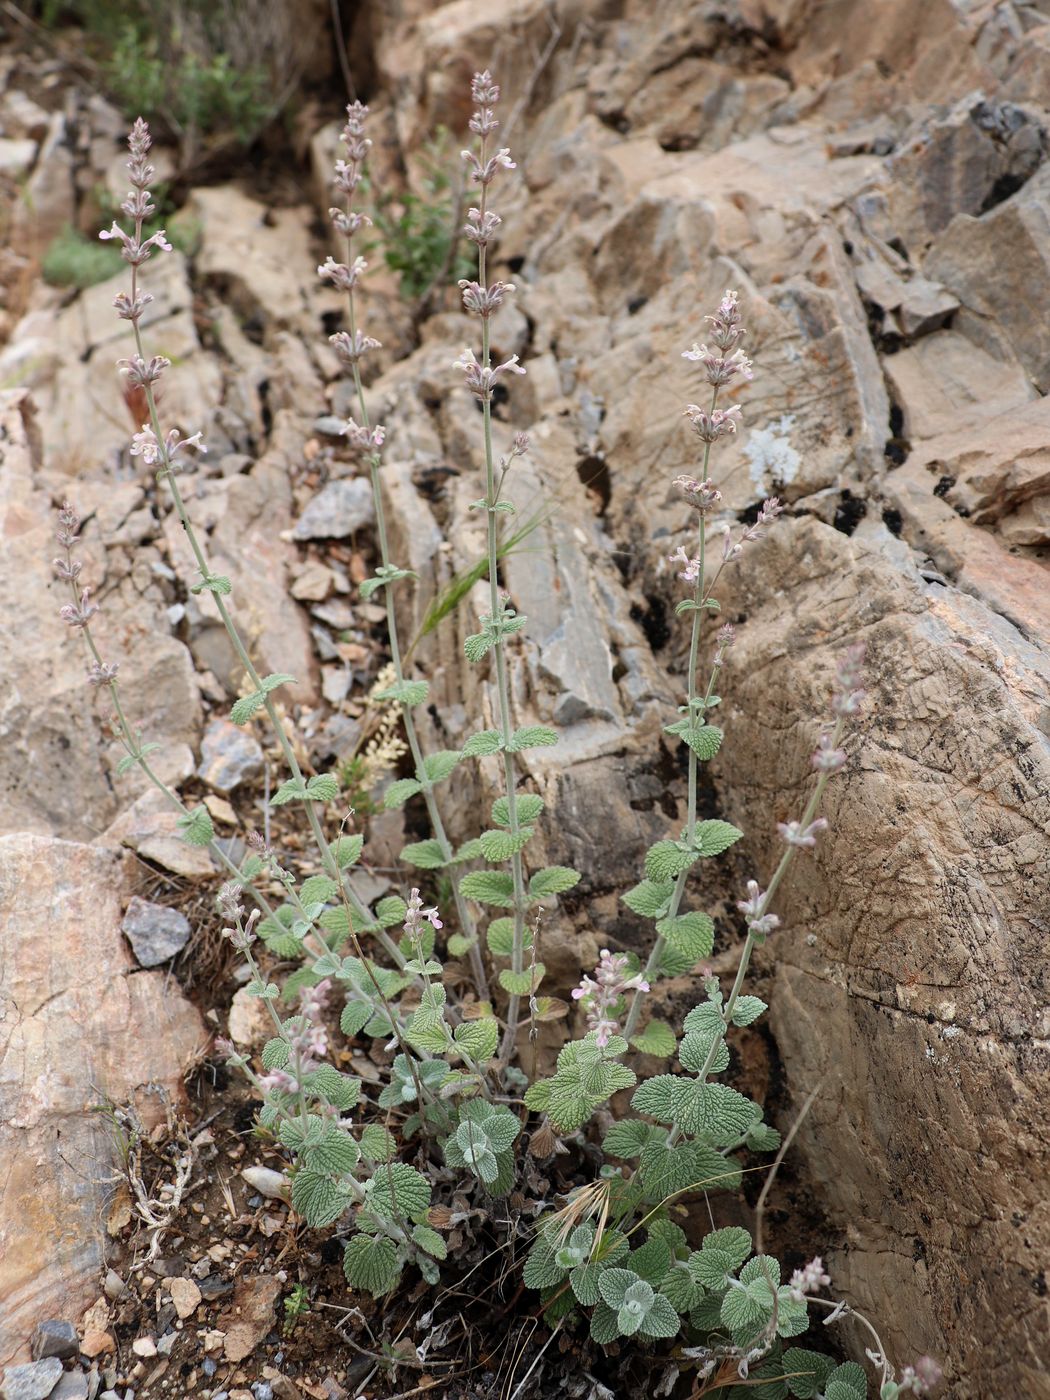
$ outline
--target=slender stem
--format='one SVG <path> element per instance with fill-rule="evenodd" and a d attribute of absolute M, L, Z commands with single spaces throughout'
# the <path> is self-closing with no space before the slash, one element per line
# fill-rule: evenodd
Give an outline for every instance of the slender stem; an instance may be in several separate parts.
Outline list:
<path fill-rule="evenodd" d="M 699 709 L 697 702 L 697 674 L 702 621 L 710 594 L 721 568 L 717 570 L 709 588 L 706 576 L 706 515 L 701 511 L 698 526 L 698 572 L 694 590 L 687 681 L 687 713 L 690 727 L 695 729 L 704 722 L 706 707 Z M 698 758 L 693 748 L 688 747 L 687 841 L 694 843 L 697 810 Z M 642 979 L 652 985 L 667 941 L 658 934 L 645 967 Z M 645 993 L 638 989 L 634 994 L 623 1032 L 628 1041 L 637 1027 Z M 677 877 L 667 917 L 672 920 L 677 917 L 688 879 L 687 869 Z M 702 478 L 706 480 L 711 447 L 709 440 L 704 448 Z M 713 390 L 710 412 L 714 413 L 720 388 L 716 385 Z M 705 700 L 710 698 L 715 673 L 713 669 Z"/>
<path fill-rule="evenodd" d="M 492 432 L 491 389 L 485 391 L 482 398 L 486 484 L 487 548 L 491 620 L 495 623 L 500 615 L 497 515 L 495 508 L 498 497 Z M 520 831 L 516 795 L 516 777 L 513 754 L 508 749 L 513 730 L 503 632 L 497 632 L 494 645 L 500 725 L 508 815 L 507 827 L 515 839 Z M 514 926 L 510 969 L 518 975 L 524 971 L 525 890 L 523 861 L 519 850 L 511 856 Z M 520 1015 L 520 994 L 510 995 L 499 1059 L 507 1061 L 513 1052 Z M 487 370 L 491 365 L 490 331 L 488 315 L 482 317 L 482 367 Z M 479 285 L 487 287 L 487 245 L 483 241 L 479 245 Z M 488 186 L 483 183 L 481 187 L 480 211 L 482 222 L 486 213 Z M 488 137 L 484 133 L 480 139 L 480 161 L 483 167 L 487 158 Z"/>
<path fill-rule="evenodd" d="M 435 796 L 433 783 L 426 773 L 423 753 L 411 709 L 405 705 L 402 709 L 402 719 L 417 778 L 420 783 L 431 826 L 446 866 L 451 862 L 453 853 Z M 451 883 L 458 920 L 464 936 L 470 940 L 469 957 L 477 993 L 481 1000 L 488 1000 L 489 990 L 475 922 L 453 873 Z M 391 564 L 380 478 L 381 457 L 376 451 L 368 458 L 381 563 L 384 569 Z M 352 373 L 362 427 L 368 428 L 370 423 L 356 351 L 357 327 L 355 298 L 352 287 L 347 290 L 349 328 L 353 350 Z M 403 662 L 398 633 L 392 583 L 384 585 L 387 626 L 392 661 L 398 686 L 404 681 Z M 346 238 L 347 266 L 353 267 L 353 232 L 348 232 Z M 352 197 L 348 192 L 346 200 L 346 214 L 352 213 Z"/>

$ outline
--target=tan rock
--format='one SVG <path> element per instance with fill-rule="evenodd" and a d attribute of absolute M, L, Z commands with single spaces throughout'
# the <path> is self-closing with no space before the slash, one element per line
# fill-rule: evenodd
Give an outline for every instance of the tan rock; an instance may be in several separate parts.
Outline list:
<path fill-rule="evenodd" d="M 115 1345 L 113 1336 L 107 1332 L 92 1331 L 85 1333 L 80 1346 L 81 1354 L 90 1359 L 105 1355 L 114 1351 Z"/>
<path fill-rule="evenodd" d="M 29 834 L 0 837 L 0 1004 L 8 1030 L 0 1070 L 0 1157 L 5 1163 L 5 1188 L 0 1206 L 0 1244 L 5 1262 L 0 1283 L 0 1363 L 24 1355 L 28 1337 L 40 1317 L 78 1315 L 97 1287 L 103 1260 L 105 1204 L 111 1189 L 116 1147 L 102 1116 L 90 1110 L 101 1100 L 134 1105 L 148 1128 L 165 1111 L 156 1087 L 177 1101 L 187 1065 L 206 1043 L 199 1017 L 162 973 L 136 971 L 119 929 L 129 891 L 123 858 L 114 851 Z M 103 1299 L 99 1325 L 92 1328 L 100 1351 L 110 1348 Z M 41 938 L 46 928 L 63 930 L 60 941 Z"/>
<path fill-rule="evenodd" d="M 282 1287 L 276 1278 L 265 1275 L 242 1277 L 238 1280 L 230 1308 L 220 1317 L 220 1326 L 225 1332 L 224 1353 L 228 1361 L 236 1363 L 247 1358 L 271 1328 L 274 1318 L 274 1308 Z"/>
<path fill-rule="evenodd" d="M 191 1279 L 183 1277 L 178 1277 L 168 1280 L 167 1287 L 179 1318 L 185 1320 L 193 1314 L 202 1301 L 202 1293 L 196 1283 Z"/>
<path fill-rule="evenodd" d="M 249 994 L 243 986 L 233 995 L 228 1016 L 229 1035 L 235 1044 L 247 1047 L 260 1046 L 273 1032 L 273 1023 L 262 1000 Z"/>

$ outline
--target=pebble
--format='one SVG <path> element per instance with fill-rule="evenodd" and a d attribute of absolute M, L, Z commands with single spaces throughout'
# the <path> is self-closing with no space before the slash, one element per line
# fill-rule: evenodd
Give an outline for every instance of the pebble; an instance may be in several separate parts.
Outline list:
<path fill-rule="evenodd" d="M 201 761 L 197 774 L 212 787 L 221 792 L 230 792 L 240 784 L 261 774 L 264 763 L 263 751 L 253 735 L 228 720 L 220 719 L 211 721 L 206 729 L 201 743 Z"/>
<path fill-rule="evenodd" d="M 144 1358 L 151 1358 L 157 1355 L 157 1348 L 156 1343 L 152 1337 L 144 1336 L 135 1339 L 132 1343 L 132 1351 L 136 1356 Z"/>
<path fill-rule="evenodd" d="M 89 1383 L 88 1376 L 78 1369 L 63 1374 L 56 1388 L 51 1393 L 49 1400 L 87 1400 L 89 1393 Z"/>
<path fill-rule="evenodd" d="M 57 1357 L 51 1356 L 28 1364 L 6 1368 L 4 1373 L 2 1393 L 4 1400 L 45 1400 L 54 1390 L 63 1370 L 62 1363 Z"/>
<path fill-rule="evenodd" d="M 202 1370 L 207 1377 L 213 1376 L 218 1369 L 217 1364 L 214 1360 L 207 1358 L 202 1364 Z"/>
<path fill-rule="evenodd" d="M 171 1278 L 168 1282 L 168 1289 L 177 1314 L 181 1320 L 185 1320 L 193 1314 L 202 1301 L 202 1292 L 198 1284 L 188 1277 Z"/>
<path fill-rule="evenodd" d="M 93 1358 L 114 1351 L 114 1340 L 111 1334 L 104 1331 L 87 1331 L 80 1344 L 80 1353 L 89 1358 Z"/>
<path fill-rule="evenodd" d="M 344 478 L 330 483 L 308 503 L 292 532 L 294 539 L 301 540 L 349 537 L 358 530 L 373 524 L 375 517 L 374 505 L 370 483 L 362 478 Z"/>
<path fill-rule="evenodd" d="M 316 561 L 308 561 L 292 584 L 290 590 L 292 596 L 299 601 L 322 602 L 330 594 L 334 581 L 332 572 L 324 565 Z"/>
<path fill-rule="evenodd" d="M 31 1355 L 34 1360 L 51 1357 L 62 1359 L 77 1356 L 79 1348 L 79 1341 L 76 1329 L 71 1322 L 57 1319 L 49 1319 L 37 1324 L 31 1339 Z"/>
<path fill-rule="evenodd" d="M 107 1272 L 103 1286 L 103 1290 L 108 1298 L 115 1301 L 121 1297 L 125 1287 L 124 1282 L 116 1271 L 111 1268 Z"/>
<path fill-rule="evenodd" d="M 242 1170 L 241 1174 L 244 1180 L 262 1196 L 271 1199 L 287 1199 L 289 1188 L 288 1178 L 281 1172 L 262 1166 L 251 1166 Z"/>
<path fill-rule="evenodd" d="M 138 896 L 133 896 L 128 904 L 122 925 L 123 930 L 131 945 L 138 963 L 143 967 L 154 967 L 171 959 L 187 945 L 191 931 L 190 924 L 183 914 L 172 908 L 152 903 Z"/>
<path fill-rule="evenodd" d="M 274 1400 L 274 1392 L 272 1386 L 267 1382 L 261 1381 L 253 1384 L 251 1388 L 253 1394 L 256 1400 Z"/>

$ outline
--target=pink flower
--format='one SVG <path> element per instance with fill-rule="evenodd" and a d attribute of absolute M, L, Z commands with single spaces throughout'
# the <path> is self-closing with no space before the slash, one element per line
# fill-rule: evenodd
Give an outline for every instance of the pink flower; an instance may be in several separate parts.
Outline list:
<path fill-rule="evenodd" d="M 381 348 L 381 342 L 357 330 L 352 338 L 347 331 L 341 331 L 329 337 L 329 341 L 341 361 L 351 365 L 358 362 L 369 351 Z"/>
<path fill-rule="evenodd" d="M 203 454 L 208 451 L 202 440 L 202 435 L 199 431 L 188 438 L 182 439 L 176 429 L 171 429 L 166 436 L 163 448 L 159 443 L 153 430 L 148 424 L 144 424 L 141 431 L 133 436 L 130 452 L 132 456 L 140 456 L 145 465 L 154 465 L 159 462 L 166 468 L 171 468 L 180 454 L 186 449 L 191 447 L 196 451 Z"/>
<path fill-rule="evenodd" d="M 719 437 L 736 432 L 741 411 L 738 405 L 734 405 L 725 410 L 717 409 L 710 413 L 694 404 L 688 404 L 683 412 L 689 418 L 693 428 L 702 441 L 709 442 L 716 441 Z"/>
<path fill-rule="evenodd" d="M 356 257 L 351 266 L 336 262 L 330 254 L 324 264 L 317 266 L 318 276 L 323 280 L 329 280 L 337 290 L 352 291 L 367 268 L 367 262 L 360 256 Z"/>
<path fill-rule="evenodd" d="M 713 482 L 709 479 L 701 481 L 686 475 L 680 475 L 672 480 L 672 485 L 683 492 L 689 502 L 702 514 L 712 511 L 722 499 L 721 492 L 716 489 Z"/>
<path fill-rule="evenodd" d="M 104 230 L 99 235 L 101 240 L 117 239 L 122 243 L 121 253 L 123 258 L 133 266 L 139 266 L 149 259 L 154 248 L 167 252 L 172 252 L 172 245 L 166 241 L 164 230 L 159 230 L 141 243 L 136 236 L 127 234 L 114 220 L 110 230 Z"/>
<path fill-rule="evenodd" d="M 650 987 L 641 974 L 625 976 L 629 960 L 625 954 L 611 954 L 609 950 L 603 948 L 593 978 L 584 974 L 578 987 L 572 990 L 572 998 L 581 1002 L 586 1013 L 589 1030 L 596 1032 L 596 1043 L 604 1048 L 619 1028 L 618 1016 L 622 1009 L 623 999 L 628 991 L 648 992 Z"/>
<path fill-rule="evenodd" d="M 831 736 L 825 733 L 820 736 L 817 748 L 811 758 L 811 764 L 816 770 L 832 773 L 840 770 L 846 762 L 846 755 L 843 749 L 833 748 Z"/>
<path fill-rule="evenodd" d="M 501 375 L 508 372 L 521 375 L 526 373 L 525 369 L 519 365 L 517 354 L 513 354 L 506 362 L 494 367 L 487 367 L 480 365 L 471 349 L 466 347 L 460 357 L 453 364 L 453 368 L 460 369 L 463 373 L 467 388 L 481 401 L 491 400 L 493 386 Z"/>
<path fill-rule="evenodd" d="M 756 880 L 747 881 L 748 899 L 737 903 L 736 907 L 746 916 L 749 932 L 763 939 L 780 925 L 780 919 L 774 914 L 763 912 L 766 896 Z"/>
<path fill-rule="evenodd" d="M 510 158 L 509 148 L 501 148 L 497 153 L 483 162 L 472 150 L 465 150 L 460 153 L 471 169 L 471 179 L 476 183 L 486 186 L 492 182 L 500 168 L 515 169 L 517 164 Z"/>
<path fill-rule="evenodd" d="M 799 1303 L 803 1302 L 806 1294 L 816 1292 L 822 1287 L 829 1285 L 831 1281 L 825 1271 L 821 1257 L 817 1256 L 799 1270 L 795 1270 L 790 1280 L 789 1287 L 792 1299 Z"/>
<path fill-rule="evenodd" d="M 513 284 L 496 281 L 484 288 L 477 281 L 460 280 L 458 284 L 461 290 L 464 306 L 467 311 L 486 319 L 502 306 L 507 295 L 514 293 L 515 289 Z"/>
<path fill-rule="evenodd" d="M 703 344 L 694 344 L 692 349 L 682 353 L 684 358 L 703 365 L 707 382 L 714 386 L 721 386 L 727 384 L 737 377 L 750 381 L 753 377 L 752 361 L 738 348 L 726 355 L 720 347 L 713 351 Z"/>
<path fill-rule="evenodd" d="M 487 211 L 483 214 L 477 208 L 471 208 L 468 213 L 468 221 L 463 230 L 464 235 L 471 241 L 480 246 L 485 246 L 495 237 L 496 233 L 502 222 L 500 216 L 492 211 Z"/>
<path fill-rule="evenodd" d="M 369 427 L 359 425 L 353 418 L 349 418 L 343 430 L 343 434 L 352 448 L 357 452 L 363 453 L 376 452 L 381 448 L 385 438 L 386 431 L 384 425 L 376 425 Z"/>
<path fill-rule="evenodd" d="M 827 829 L 828 823 L 826 819 L 821 817 L 816 819 L 803 829 L 800 822 L 778 823 L 776 828 L 787 845 L 799 848 L 813 848 L 816 844 L 816 835 Z"/>
<path fill-rule="evenodd" d="M 683 547 L 679 546 L 676 551 L 668 560 L 673 564 L 680 564 L 684 566 L 678 577 L 687 582 L 695 582 L 699 578 L 700 568 L 700 558 L 689 558 Z"/>

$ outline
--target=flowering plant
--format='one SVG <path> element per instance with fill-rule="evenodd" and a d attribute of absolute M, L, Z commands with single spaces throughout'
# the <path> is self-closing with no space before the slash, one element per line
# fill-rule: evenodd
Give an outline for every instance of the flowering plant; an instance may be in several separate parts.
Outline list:
<path fill-rule="evenodd" d="M 683 1196 L 738 1189 L 745 1155 L 784 1151 L 779 1132 L 764 1121 L 762 1107 L 724 1082 L 733 1030 L 756 1022 L 767 1005 L 743 989 L 752 955 L 778 928 L 772 900 L 796 855 L 813 849 L 828 823 L 818 813 L 825 786 L 846 762 L 847 725 L 863 703 L 860 648 L 848 648 L 840 659 L 831 711 L 811 757 L 816 780 L 799 818 L 778 825 L 784 851 L 765 888 L 753 877 L 738 904 L 746 931 L 729 991 L 707 970 L 701 998 L 678 1029 L 645 1013 L 658 981 L 692 972 L 714 951 L 715 920 L 687 903 L 691 876 L 743 837 L 736 825 L 698 815 L 699 768 L 722 748 L 718 693 L 735 637 L 730 624 L 717 626 L 704 679 L 704 624 L 721 612 L 714 589 L 783 512 L 775 497 L 764 502 L 750 525 L 715 527 L 722 495 L 708 473 L 713 445 L 739 429 L 741 406 L 718 402 L 753 376 L 737 294 L 727 291 L 710 322 L 709 343 L 683 352 L 710 389 L 707 406 L 688 404 L 683 412 L 703 448 L 699 476 L 674 480 L 691 518 L 690 537 L 669 556 L 688 592 L 676 606 L 690 636 L 684 700 L 664 732 L 686 748 L 686 825 L 645 852 L 643 878 L 622 897 L 626 908 L 654 925 L 647 960 L 606 948 L 572 995 L 583 1014 L 582 1034 L 563 1045 L 551 1076 L 529 1079 L 518 1044 L 526 1009 L 530 1025 L 565 1012 L 539 992 L 546 970 L 537 956 L 536 911 L 581 878 L 567 866 L 527 869 L 526 850 L 545 809 L 540 796 L 521 790 L 518 754 L 559 741 L 554 728 L 514 724 L 506 647 L 527 624 L 499 584 L 499 524 L 515 507 L 503 490 L 529 440 L 519 432 L 498 457 L 491 406 L 501 380 L 526 373 L 517 356 L 493 365 L 489 321 L 515 289 L 488 274 L 502 219 L 491 206 L 492 186 L 516 166 L 507 147 L 493 150 L 499 89 L 486 71 L 472 82 L 474 146 L 462 153 L 479 196 L 463 231 L 478 252 L 477 278 L 459 281 L 465 311 L 480 320 L 480 353 L 468 346 L 452 365 L 481 409 L 485 489 L 473 506 L 486 520 L 488 609 L 465 641 L 465 656 L 494 679 L 496 723 L 471 735 L 459 750 L 425 751 L 413 711 L 428 702 L 429 684 L 411 673 L 400 645 L 393 590 L 415 576 L 391 558 L 382 493 L 384 426 L 371 421 L 360 365 L 380 344 L 359 327 L 357 293 L 368 266 L 354 244 L 370 219 L 356 204 L 369 149 L 366 106 L 350 104 L 334 184 L 343 200 L 330 213 L 345 259 L 326 258 L 317 274 L 346 296 L 346 324 L 330 340 L 352 381 L 356 407 L 344 435 L 373 485 L 378 561 L 360 596 L 384 595 L 392 680 L 375 698 L 399 705 L 412 772 L 385 789 L 386 809 L 420 798 L 433 835 L 404 847 L 405 893 L 367 906 L 348 877 L 363 853 L 364 834 L 326 831 L 325 810 L 341 796 L 336 775 L 304 772 L 272 695 L 292 677 L 258 674 L 232 617 L 230 580 L 214 574 L 187 514 L 177 479 L 206 450 L 200 434 L 161 428 L 155 389 L 170 363 L 143 346 L 141 268 L 167 245 L 162 234 L 141 238 L 151 206 L 148 128 L 136 121 L 129 140 L 132 189 L 122 208 L 133 227 L 112 230 L 131 269 L 130 290 L 116 297 L 117 313 L 131 324 L 136 352 L 119 366 L 147 404 L 148 419 L 129 447 L 167 486 L 196 564 L 193 592 L 209 591 L 249 681 L 230 718 L 242 725 L 266 715 L 289 768 L 269 806 L 299 808 L 316 845 L 316 870 L 301 881 L 283 866 L 277 848 L 257 835 L 240 866 L 215 841 L 207 808 L 188 808 L 149 766 L 151 749 L 124 719 L 116 664 L 102 660 L 91 632 L 96 607 L 73 556 L 79 522 L 70 506 L 60 514 L 58 573 L 72 590 L 61 616 L 87 639 L 91 684 L 109 689 L 125 754 L 121 771 L 136 765 L 176 808 L 185 840 L 209 848 L 228 876 L 217 896 L 225 935 L 247 963 L 247 991 L 263 1003 L 273 1029 L 257 1063 L 225 1041 L 218 1048 L 249 1077 L 261 1101 L 260 1122 L 290 1154 L 292 1206 L 313 1229 L 343 1225 L 348 1285 L 384 1297 L 410 1267 L 435 1284 L 447 1255 L 452 1193 L 499 1199 L 523 1179 L 522 1144 L 541 1161 L 582 1142 L 601 1111 L 603 1164 L 595 1178 L 572 1189 L 559 1209 L 542 1213 L 522 1273 L 551 1327 L 586 1333 L 595 1345 L 680 1341 L 676 1364 L 694 1367 L 706 1393 L 761 1383 L 761 1394 L 850 1400 L 868 1393 L 863 1368 L 790 1343 L 809 1329 L 812 1306 L 836 1320 L 852 1310 L 819 1295 L 831 1281 L 818 1257 L 783 1281 L 781 1265 L 742 1227 L 713 1228 L 696 1243 L 674 1219 Z M 486 830 L 454 847 L 442 814 L 441 786 L 465 760 L 493 757 L 502 782 Z M 389 1077 L 371 1104 L 359 1080 L 334 1068 L 326 1013 L 337 1005 L 342 1036 L 379 1041 L 389 1057 Z M 882 1400 L 923 1393 L 935 1382 L 935 1367 L 925 1360 L 897 1377 L 870 1322 L 860 1319 L 871 1335 Z M 303 963 L 282 989 L 267 973 L 271 954 Z M 473 986 L 466 994 L 441 958 L 466 957 Z M 445 915 L 421 893 L 440 874 L 449 891 Z M 680 1066 L 639 1081 L 640 1054 Z M 603 1106 L 627 1090 L 634 1114 L 613 1118 Z"/>

